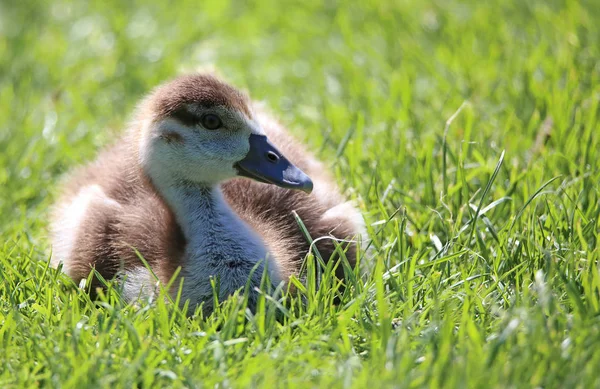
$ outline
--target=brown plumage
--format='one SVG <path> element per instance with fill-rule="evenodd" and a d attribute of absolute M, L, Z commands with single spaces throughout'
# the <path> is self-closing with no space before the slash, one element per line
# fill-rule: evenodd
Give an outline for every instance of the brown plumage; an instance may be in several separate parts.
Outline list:
<path fill-rule="evenodd" d="M 135 277 L 135 271 L 144 268 L 136 250 L 145 258 L 160 281 L 166 285 L 179 267 L 202 265 L 203 257 L 190 259 L 189 240 L 196 239 L 201 247 L 203 236 L 185 236 L 191 234 L 181 213 L 174 212 L 174 200 L 167 200 L 165 188 L 173 188 L 175 184 L 163 185 L 144 163 L 142 140 L 162 141 L 170 147 L 185 146 L 191 132 L 181 131 L 178 123 L 192 126 L 196 119 L 194 110 L 211 109 L 225 110 L 221 117 L 228 117 L 232 111 L 252 126 L 259 125 L 272 143 L 291 161 L 311 177 L 315 190 L 310 194 L 244 178 L 232 178 L 219 183 L 222 194 L 228 206 L 260 239 L 266 249 L 275 260 L 279 278 L 284 281 L 292 275 L 298 275 L 309 246 L 293 215 L 293 210 L 300 216 L 314 240 L 323 237 L 350 240 L 363 232 L 361 213 L 343 199 L 337 186 L 322 164 L 318 161 L 279 124 L 236 89 L 209 75 L 191 75 L 179 78 L 156 89 L 141 104 L 128 131 L 93 162 L 70 175 L 53 213 L 52 226 L 54 248 L 53 265 L 63 262 L 65 272 L 77 281 L 88 276 L 93 267 L 106 279 L 118 278 L 125 274 Z M 318 239 L 317 248 L 325 260 L 331 259 L 335 248 L 333 239 Z M 218 264 L 215 271 L 225 278 L 228 273 L 218 269 L 231 266 L 231 272 L 240 272 L 242 278 L 245 267 L 236 268 L 236 261 L 228 260 Z M 153 288 L 147 280 L 136 280 L 131 287 L 146 295 Z M 356 258 L 356 244 L 347 244 L 346 256 L 353 266 Z M 215 251 L 227 253 L 227 245 L 232 243 L 225 231 L 221 245 Z M 205 295 L 196 297 L 196 304 L 208 300 Z M 198 279 L 207 279 L 213 274 L 197 274 Z M 231 134 L 238 130 L 231 124 Z M 227 289 L 223 293 L 230 294 L 233 289 Z M 159 131 L 155 139 L 152 131 Z M 211 137 L 216 132 L 205 132 Z M 343 276 L 340 265 L 338 275 Z M 101 286 L 96 280 L 94 287 Z"/>

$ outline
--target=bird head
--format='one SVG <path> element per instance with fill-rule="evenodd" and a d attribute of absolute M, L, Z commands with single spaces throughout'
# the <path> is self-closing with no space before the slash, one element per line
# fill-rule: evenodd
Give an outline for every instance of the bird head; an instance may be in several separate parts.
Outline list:
<path fill-rule="evenodd" d="M 158 87 L 142 104 L 142 110 L 149 117 L 142 126 L 139 145 L 140 162 L 151 178 L 211 185 L 240 176 L 290 189 L 297 189 L 310 193 L 313 184 L 309 177 L 291 162 L 269 141 L 260 124 L 254 117 L 248 97 L 233 87 L 211 75 L 198 74 L 181 77 Z"/>

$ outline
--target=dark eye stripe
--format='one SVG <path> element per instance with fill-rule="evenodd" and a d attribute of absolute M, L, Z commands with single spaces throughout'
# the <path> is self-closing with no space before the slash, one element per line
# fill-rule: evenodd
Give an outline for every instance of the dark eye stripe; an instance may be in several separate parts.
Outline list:
<path fill-rule="evenodd" d="M 172 117 L 177 120 L 186 125 L 191 126 L 196 125 L 200 120 L 200 118 L 196 115 L 185 108 L 183 107 L 178 109 L 171 114 L 171 118 Z"/>

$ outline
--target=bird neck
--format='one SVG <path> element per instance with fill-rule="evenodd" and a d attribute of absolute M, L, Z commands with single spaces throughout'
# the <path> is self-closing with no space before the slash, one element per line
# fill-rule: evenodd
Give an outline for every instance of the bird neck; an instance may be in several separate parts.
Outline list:
<path fill-rule="evenodd" d="M 256 260 L 264 260 L 267 255 L 267 250 L 263 241 L 255 231 L 241 219 L 231 208 L 223 196 L 220 186 L 214 186 L 184 182 L 178 182 L 158 189 L 173 212 L 178 223 L 188 243 L 188 250 L 198 253 L 211 253 L 217 256 L 221 256 L 225 253 Z"/>
<path fill-rule="evenodd" d="M 180 182 L 171 184 L 159 190 L 174 213 L 177 220 L 185 236 L 189 240 L 194 236 L 208 232 L 208 230 L 213 230 L 216 224 L 232 223 L 237 224 L 242 222 L 234 213 L 224 199 L 220 187 L 210 185 L 185 182 Z"/>

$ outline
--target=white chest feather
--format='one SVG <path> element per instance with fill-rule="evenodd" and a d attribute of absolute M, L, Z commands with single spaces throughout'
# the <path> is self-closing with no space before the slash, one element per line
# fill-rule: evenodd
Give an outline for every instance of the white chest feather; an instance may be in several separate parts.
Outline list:
<path fill-rule="evenodd" d="M 177 201 L 171 201 L 177 218 L 188 241 L 180 275 L 183 279 L 183 287 L 182 294 L 183 300 L 190 299 L 195 305 L 203 301 L 211 301 L 213 291 L 211 279 L 215 281 L 220 296 L 224 297 L 245 286 L 249 281 L 252 286 L 259 286 L 266 265 L 273 283 L 278 284 L 280 279 L 275 260 L 270 255 L 260 237 L 232 211 L 217 188 L 201 190 L 190 188 L 186 190 L 181 190 L 167 194 L 167 198 L 177 197 Z"/>

